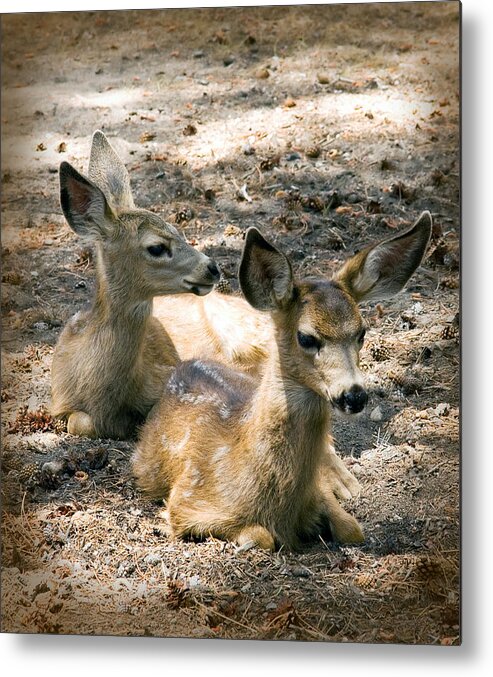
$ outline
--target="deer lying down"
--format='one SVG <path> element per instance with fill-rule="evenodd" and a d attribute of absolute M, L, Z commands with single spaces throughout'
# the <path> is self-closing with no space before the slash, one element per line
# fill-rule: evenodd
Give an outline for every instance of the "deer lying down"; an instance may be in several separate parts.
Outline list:
<path fill-rule="evenodd" d="M 88 179 L 65 162 L 60 165 L 61 205 L 68 224 L 80 236 L 92 242 L 96 250 L 96 294 L 91 308 L 72 317 L 61 334 L 55 350 L 52 368 L 52 409 L 55 416 L 68 419 L 68 432 L 93 437 L 127 438 L 131 436 L 157 401 L 178 357 L 171 341 L 158 321 L 152 317 L 152 302 L 155 295 L 189 292 L 199 295 L 207 294 L 220 276 L 214 261 L 187 244 L 176 229 L 156 215 L 134 205 L 128 172 L 102 132 L 96 131 L 93 136 Z"/>
<path fill-rule="evenodd" d="M 347 413 L 361 412 L 367 400 L 357 362 L 365 331 L 357 303 L 369 299 L 378 299 L 398 292 L 421 261 L 430 235 L 430 220 L 422 220 L 405 234 L 367 249 L 351 258 L 331 281 L 314 279 L 295 283 L 288 258 L 265 240 L 256 228 L 248 229 L 239 274 L 240 286 L 248 302 L 259 311 L 269 312 L 273 327 L 273 336 L 260 382 L 219 363 L 194 360 L 180 364 L 169 379 L 161 401 L 146 422 L 132 461 L 138 486 L 152 499 L 166 498 L 171 533 L 178 537 L 202 537 L 210 535 L 247 547 L 255 545 L 269 550 L 281 545 L 296 550 L 305 541 L 329 530 L 335 540 L 348 544 L 364 540 L 359 523 L 339 505 L 328 481 L 327 451 L 332 413 L 327 401 Z"/>
<path fill-rule="evenodd" d="M 259 378 L 269 355 L 269 348 L 274 336 L 274 324 L 270 314 L 257 310 L 241 297 L 227 296 L 214 291 L 205 297 L 156 297 L 154 304 L 154 315 L 164 326 L 181 361 L 196 358 L 216 360 Z M 385 247 L 389 257 L 394 253 L 399 258 L 406 250 L 410 256 L 417 247 L 416 257 L 410 259 L 410 263 L 396 272 L 392 294 L 401 289 L 419 264 L 430 234 L 432 222 L 430 212 L 423 212 L 411 228 L 386 241 Z M 331 466 L 330 480 L 332 489 L 338 498 L 347 499 L 360 493 L 360 483 L 347 469 L 342 459 L 337 455 L 333 445 L 329 445 L 327 463 Z M 369 254 L 370 247 L 347 264 L 348 276 L 352 265 L 356 271 L 356 263 Z M 389 293 L 382 288 L 380 292 L 382 298 Z"/>

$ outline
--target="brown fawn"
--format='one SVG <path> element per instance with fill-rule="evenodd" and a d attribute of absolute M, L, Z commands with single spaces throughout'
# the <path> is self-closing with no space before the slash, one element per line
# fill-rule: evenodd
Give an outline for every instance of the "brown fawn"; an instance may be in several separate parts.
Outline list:
<path fill-rule="evenodd" d="M 126 438 L 132 436 L 159 398 L 163 387 L 178 357 L 162 326 L 152 315 L 153 296 L 189 292 L 198 295 L 208 294 L 219 277 L 219 271 L 211 259 L 188 244 L 176 229 L 154 213 L 135 207 L 128 172 L 102 132 L 95 131 L 92 141 L 88 178 L 80 174 L 66 161 L 60 165 L 60 201 L 66 220 L 75 233 L 96 246 L 96 294 L 90 309 L 73 316 L 64 328 L 55 350 L 52 368 L 52 409 L 55 416 L 68 419 L 68 433 L 92 437 Z"/>
<path fill-rule="evenodd" d="M 146 422 L 131 462 L 138 486 L 153 499 L 166 498 L 170 532 L 177 537 L 204 537 L 209 535 L 234 542 L 245 548 L 253 545 L 268 549 L 282 546 L 297 550 L 304 541 L 329 531 L 334 539 L 345 544 L 364 540 L 360 524 L 340 506 L 331 488 L 328 446 L 330 441 L 331 404 L 346 413 L 359 413 L 368 401 L 357 362 L 365 331 L 357 303 L 385 298 L 399 291 L 422 260 L 430 235 L 432 218 L 424 214 L 412 228 L 396 237 L 370 247 L 353 256 L 331 280 L 309 279 L 296 284 L 288 258 L 263 238 L 257 228 L 248 229 L 239 272 L 240 285 L 247 302 L 258 311 L 269 312 L 274 332 L 260 381 L 220 363 L 192 360 L 179 364 L 168 381 L 161 400 Z"/>

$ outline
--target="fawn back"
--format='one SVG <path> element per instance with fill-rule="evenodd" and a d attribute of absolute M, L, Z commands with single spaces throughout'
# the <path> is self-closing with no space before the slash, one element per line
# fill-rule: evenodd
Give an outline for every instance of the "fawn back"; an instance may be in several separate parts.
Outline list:
<path fill-rule="evenodd" d="M 172 343 L 160 324 L 151 317 L 153 296 L 189 292 L 199 295 L 208 294 L 220 275 L 214 262 L 186 242 L 176 228 L 148 210 L 136 208 L 132 195 L 128 171 L 101 131 L 93 134 L 88 179 L 65 162 L 60 165 L 60 201 L 66 220 L 75 233 L 94 245 L 96 253 L 96 293 L 91 309 L 76 314 L 67 324 L 58 341 L 52 366 L 52 398 L 54 415 L 68 419 L 69 432 L 91 436 L 128 437 L 158 399 L 170 368 L 178 359 Z"/>
<path fill-rule="evenodd" d="M 269 353 L 259 384 L 250 377 L 218 363 L 193 360 L 179 365 L 167 383 L 161 402 L 147 422 L 133 458 L 133 469 L 139 486 L 152 498 L 166 498 L 170 525 L 173 535 L 202 537 L 210 534 L 245 545 L 255 544 L 269 549 L 281 544 L 291 549 L 327 530 L 340 542 L 359 542 L 363 537 L 359 524 L 337 503 L 331 488 L 328 459 L 331 413 L 326 401 L 349 415 L 363 410 L 367 398 L 357 360 L 364 338 L 364 325 L 357 305 L 361 301 L 386 297 L 400 290 L 422 259 L 430 235 L 431 219 L 422 217 L 410 230 L 392 239 L 367 248 L 348 261 L 332 280 L 311 279 L 296 283 L 289 260 L 252 227 L 247 233 L 239 274 L 241 288 L 249 304 L 258 311 L 269 312 L 273 330 Z"/>

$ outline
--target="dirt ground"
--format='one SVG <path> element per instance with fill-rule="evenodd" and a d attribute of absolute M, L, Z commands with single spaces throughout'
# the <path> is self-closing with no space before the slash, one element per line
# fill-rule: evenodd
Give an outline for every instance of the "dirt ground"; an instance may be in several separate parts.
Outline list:
<path fill-rule="evenodd" d="M 398 4 L 11 15 L 2 17 L 2 590 L 2 632 L 59 633 L 441 644 L 459 644 L 459 160 L 458 3 L 417 3 Z M 356 420 L 335 421 L 337 448 L 362 484 L 362 496 L 345 505 L 364 525 L 366 541 L 360 548 L 317 542 L 301 553 L 237 552 L 233 545 L 210 539 L 202 543 L 174 542 L 164 535 L 158 507 L 140 496 L 133 483 L 128 462 L 133 443 L 73 438 L 49 414 L 51 358 L 65 320 L 89 303 L 95 283 L 91 254 L 65 225 L 58 202 L 58 164 L 64 159 L 86 172 L 92 131 L 103 129 L 130 169 L 137 204 L 167 216 L 200 248 L 218 261 L 233 290 L 244 230 L 254 224 L 290 256 L 299 275 L 327 275 L 352 252 L 413 222 L 423 208 L 432 211 L 435 226 L 428 256 L 403 293 L 391 302 L 363 308 L 370 328 L 361 359 L 371 394 L 366 412 Z"/>

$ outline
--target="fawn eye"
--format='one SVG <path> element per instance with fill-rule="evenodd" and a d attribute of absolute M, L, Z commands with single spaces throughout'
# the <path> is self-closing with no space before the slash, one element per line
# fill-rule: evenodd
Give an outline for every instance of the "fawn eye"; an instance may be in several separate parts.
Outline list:
<path fill-rule="evenodd" d="M 168 258 L 172 257 L 171 249 L 166 245 L 164 243 L 160 243 L 160 244 L 148 246 L 147 250 L 152 257 L 158 258 L 163 256 L 167 256 Z"/>
<path fill-rule="evenodd" d="M 364 342 L 366 331 L 363 327 L 357 338 L 357 341 L 360 346 L 362 346 Z"/>
<path fill-rule="evenodd" d="M 299 344 L 303 349 L 308 350 L 319 350 L 321 346 L 320 340 L 315 337 L 311 335 L 302 333 L 298 331 L 297 334 L 297 339 Z"/>

